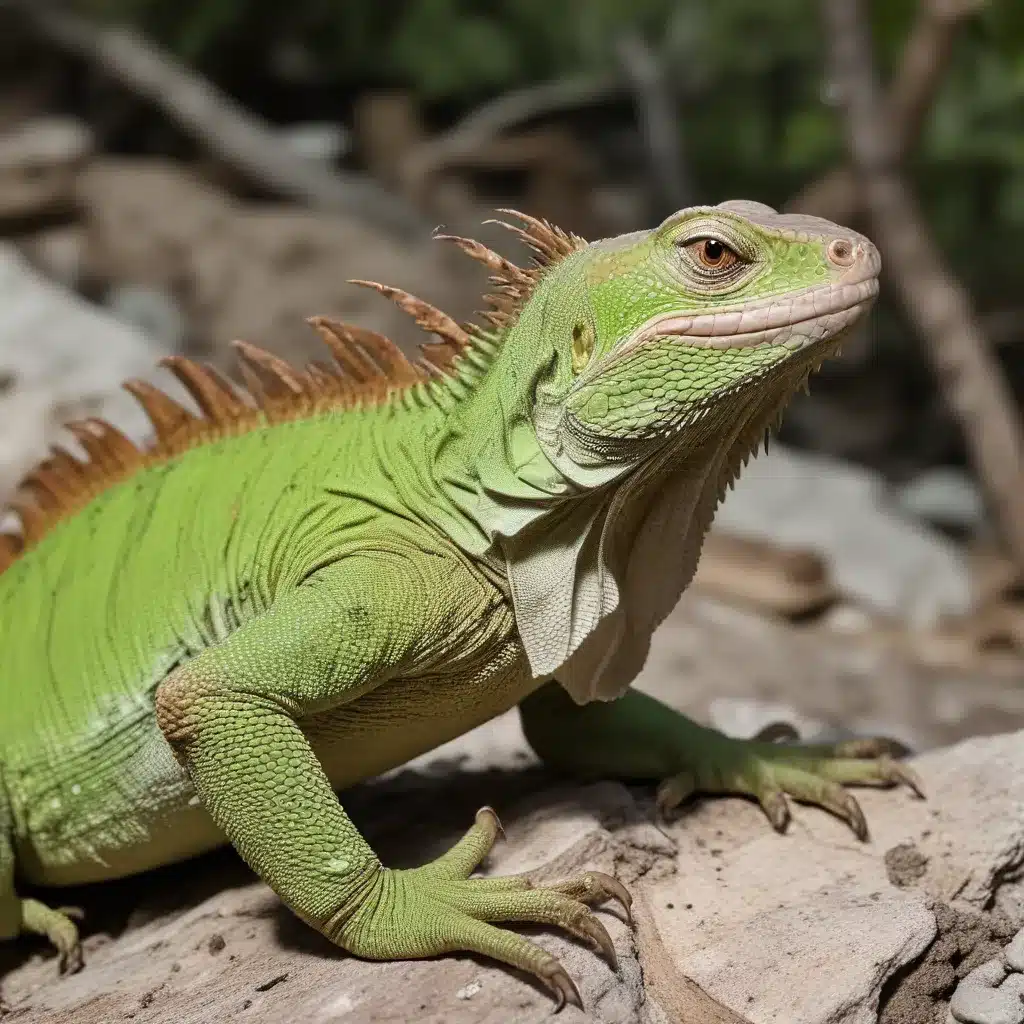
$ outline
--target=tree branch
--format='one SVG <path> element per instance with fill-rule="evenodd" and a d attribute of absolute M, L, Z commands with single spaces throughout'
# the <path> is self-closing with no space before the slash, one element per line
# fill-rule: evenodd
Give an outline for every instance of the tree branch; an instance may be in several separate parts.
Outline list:
<path fill-rule="evenodd" d="M 952 51 L 952 44 L 965 19 L 983 6 L 986 0 L 919 0 L 918 13 L 903 50 L 900 63 L 885 101 L 894 144 L 900 157 L 906 156 L 916 145 L 935 95 L 945 74 Z M 864 207 L 857 176 L 849 165 L 834 169 L 799 193 L 786 207 L 792 211 L 812 213 L 842 224 L 853 220 Z"/>
<path fill-rule="evenodd" d="M 661 63 L 641 36 L 628 32 L 618 43 L 617 52 L 620 64 L 633 91 L 641 133 L 648 156 L 651 174 L 665 213 L 688 206 L 694 201 L 695 193 L 687 170 L 680 134 L 680 121 L 673 99 L 666 84 Z"/>
<path fill-rule="evenodd" d="M 418 145 L 406 158 L 400 172 L 401 180 L 410 195 L 421 196 L 427 192 L 427 180 L 448 166 L 470 157 L 507 131 L 535 119 L 600 103 L 625 91 L 625 84 L 616 76 L 583 74 L 565 77 L 506 92 L 475 109 L 445 132 Z"/>
<path fill-rule="evenodd" d="M 1024 568 L 1024 437 L 1013 399 L 971 307 L 970 297 L 945 267 L 914 198 L 898 171 L 901 148 L 895 135 L 892 110 L 884 106 L 875 77 L 869 38 L 859 0 L 823 0 L 833 77 L 845 115 L 848 142 L 874 233 L 909 317 L 925 341 L 946 398 L 960 422 L 974 466 L 988 494 L 997 525 L 1017 565 Z"/>
<path fill-rule="evenodd" d="M 294 154 L 282 141 L 272 127 L 132 31 L 118 27 L 102 28 L 38 0 L 0 0 L 0 6 L 16 10 L 45 40 L 101 68 L 135 94 L 150 101 L 219 160 L 267 190 L 324 211 L 346 214 L 405 236 L 428 229 L 421 217 L 401 197 L 392 195 L 367 178 L 344 174 Z"/>

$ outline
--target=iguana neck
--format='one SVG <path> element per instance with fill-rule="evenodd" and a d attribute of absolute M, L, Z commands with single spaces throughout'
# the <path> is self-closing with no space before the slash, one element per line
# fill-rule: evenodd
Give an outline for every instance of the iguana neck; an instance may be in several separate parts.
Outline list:
<path fill-rule="evenodd" d="M 534 422 L 537 387 L 542 372 L 523 373 L 523 364 L 504 365 L 499 352 L 490 371 L 449 415 L 431 442 L 431 464 L 446 517 L 445 530 L 468 553 L 507 575 L 518 626 L 535 677 L 556 676 L 577 700 L 609 699 L 623 692 L 643 665 L 652 632 L 671 610 L 693 576 L 703 540 L 720 499 L 810 367 L 797 360 L 766 378 L 735 391 L 658 448 L 639 447 L 637 459 L 581 468 L 564 452 L 550 450 L 539 440 Z"/>

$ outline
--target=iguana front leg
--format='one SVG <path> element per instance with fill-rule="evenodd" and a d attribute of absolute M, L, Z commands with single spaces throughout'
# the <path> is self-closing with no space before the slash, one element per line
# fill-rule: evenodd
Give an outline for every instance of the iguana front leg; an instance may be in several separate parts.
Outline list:
<path fill-rule="evenodd" d="M 867 838 L 867 825 L 857 800 L 842 787 L 846 785 L 890 786 L 903 783 L 921 796 L 921 788 L 911 768 L 892 759 L 894 745 L 885 740 L 858 740 L 826 746 L 735 739 L 698 724 L 650 696 L 632 689 L 616 701 L 577 705 L 560 685 L 549 682 L 519 704 L 526 739 L 547 764 L 580 776 L 660 781 L 656 802 L 662 811 L 670 810 L 695 792 L 746 795 L 758 800 L 775 829 L 784 830 L 790 815 L 787 797 L 822 807 L 847 821 L 859 839 Z"/>
<path fill-rule="evenodd" d="M 524 878 L 468 878 L 490 847 L 498 828 L 493 812 L 483 811 L 465 837 L 443 857 L 417 870 L 392 870 L 384 867 L 342 808 L 299 722 L 345 704 L 434 657 L 469 616 L 448 596 L 454 589 L 399 558 L 390 563 L 346 561 L 321 571 L 279 600 L 270 610 L 174 672 L 157 690 L 157 714 L 160 727 L 189 773 L 202 804 L 245 859 L 295 913 L 339 946 L 370 959 L 422 958 L 462 949 L 494 958 L 536 975 L 560 1001 L 580 1002 L 575 986 L 556 959 L 520 935 L 495 927 L 491 922 L 524 921 L 557 926 L 614 956 L 607 932 L 585 905 L 627 895 L 613 879 L 594 874 L 536 890 Z M 450 582 L 451 566 L 436 567 Z"/>

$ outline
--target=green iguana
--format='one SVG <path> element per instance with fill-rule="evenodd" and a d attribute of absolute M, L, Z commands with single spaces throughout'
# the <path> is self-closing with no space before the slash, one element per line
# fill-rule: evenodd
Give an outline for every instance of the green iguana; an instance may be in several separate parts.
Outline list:
<path fill-rule="evenodd" d="M 870 240 L 828 222 L 739 201 L 679 211 L 655 229 L 591 243 L 520 213 L 514 230 L 537 254 L 525 270 L 471 239 L 443 236 L 489 268 L 496 287 L 483 327 L 467 327 L 400 289 L 358 280 L 395 301 L 435 338 L 413 364 L 388 339 L 364 329 L 313 319 L 334 359 L 299 372 L 259 348 L 237 342 L 246 392 L 208 368 L 175 356 L 164 361 L 195 399 L 199 416 L 141 380 L 125 384 L 151 419 L 155 440 L 144 449 L 96 418 L 69 426 L 87 457 L 59 449 L 29 476 L 12 502 L 21 532 L 0 537 L 0 938 L 34 933 L 50 937 L 67 969 L 82 964 L 77 929 L 67 913 L 16 894 L 15 879 L 52 887 L 111 879 L 183 859 L 228 841 L 293 911 L 331 941 L 361 957 L 393 960 L 469 950 L 535 974 L 561 1003 L 580 1001 L 576 987 L 555 957 L 497 922 L 536 922 L 566 930 L 615 960 L 610 938 L 589 906 L 631 897 L 617 880 L 594 871 L 538 888 L 522 877 L 472 877 L 500 828 L 489 808 L 446 855 L 413 871 L 384 867 L 339 804 L 335 791 L 393 767 L 519 704 L 526 737 L 545 763 L 586 776 L 662 780 L 658 803 L 670 808 L 695 791 L 753 795 L 779 830 L 789 818 L 786 795 L 828 808 L 865 836 L 864 816 L 843 784 L 916 784 L 881 739 L 828 748 L 730 739 L 629 688 L 644 662 L 652 633 L 690 581 L 716 504 L 787 401 L 873 303 L 881 261 Z"/>

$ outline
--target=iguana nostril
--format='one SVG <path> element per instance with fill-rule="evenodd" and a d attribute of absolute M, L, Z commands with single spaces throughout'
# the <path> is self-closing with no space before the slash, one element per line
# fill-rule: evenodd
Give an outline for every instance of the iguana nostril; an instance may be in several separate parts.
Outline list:
<path fill-rule="evenodd" d="M 848 239 L 832 239 L 827 248 L 827 255 L 830 260 L 838 266 L 849 267 L 854 263 L 856 254 L 855 247 Z"/>

